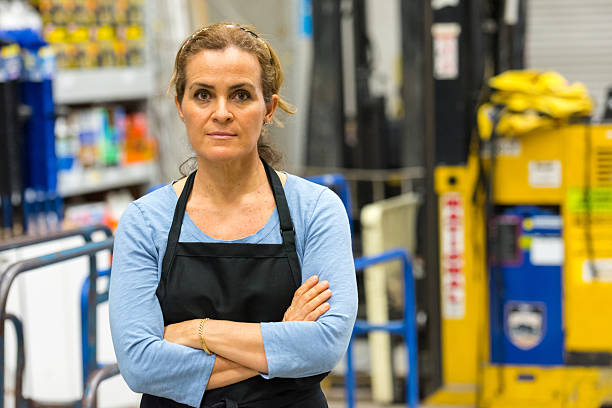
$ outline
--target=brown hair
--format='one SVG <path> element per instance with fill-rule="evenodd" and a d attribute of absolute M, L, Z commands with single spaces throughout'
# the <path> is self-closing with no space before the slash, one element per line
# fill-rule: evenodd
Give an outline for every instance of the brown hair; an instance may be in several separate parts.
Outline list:
<path fill-rule="evenodd" d="M 268 104 L 271 100 L 273 95 L 279 93 L 284 77 L 278 56 L 269 44 L 251 26 L 242 26 L 235 23 L 216 23 L 202 28 L 196 31 L 183 42 L 175 58 L 174 68 L 170 84 L 170 88 L 174 87 L 177 98 L 180 104 L 184 96 L 186 81 L 186 67 L 191 57 L 204 50 L 222 50 L 229 47 L 236 47 L 253 55 L 257 58 L 261 68 L 261 82 L 264 100 Z M 277 164 L 281 158 L 281 154 L 266 141 L 265 129 L 263 129 L 257 145 L 259 155 L 267 162 L 272 165 Z M 279 97 L 278 106 L 284 111 L 290 114 L 295 113 L 295 109 L 287 102 Z M 276 124 L 281 125 L 279 121 L 275 119 Z"/>

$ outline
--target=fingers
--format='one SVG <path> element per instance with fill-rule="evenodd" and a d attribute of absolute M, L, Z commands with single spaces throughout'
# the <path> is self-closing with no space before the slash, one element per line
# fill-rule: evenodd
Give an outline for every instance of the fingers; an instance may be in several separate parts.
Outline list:
<path fill-rule="evenodd" d="M 301 285 L 295 292 L 291 305 L 285 313 L 283 321 L 315 321 L 331 307 L 327 302 L 330 298 L 332 294 L 328 281 L 318 281 L 318 276 L 312 276 Z"/>
<path fill-rule="evenodd" d="M 301 297 L 297 302 L 298 306 L 300 304 L 304 305 L 312 301 L 315 297 L 319 295 L 329 288 L 329 281 L 321 281 L 314 286 L 310 289 L 303 295 Z"/>
<path fill-rule="evenodd" d="M 298 299 L 300 297 L 314 286 L 318 281 L 318 276 L 314 275 L 315 276 L 312 276 L 303 283 L 296 291 L 294 295 L 294 300 Z"/>
<path fill-rule="evenodd" d="M 308 317 L 312 312 L 316 310 L 326 302 L 331 297 L 332 293 L 330 289 L 327 289 L 316 296 L 303 306 L 302 305 L 302 310 L 304 314 L 304 320 L 309 320 Z M 317 317 L 321 315 L 321 312 Z"/>
<path fill-rule="evenodd" d="M 332 293 L 330 289 L 327 289 L 319 294 L 310 301 L 307 303 L 306 308 L 309 312 L 313 310 L 322 304 L 326 301 L 331 297 Z"/>
<path fill-rule="evenodd" d="M 322 315 L 330 309 L 330 304 L 328 303 L 324 303 L 320 305 L 314 310 L 308 314 L 306 316 L 304 320 L 307 321 L 315 321 Z"/>

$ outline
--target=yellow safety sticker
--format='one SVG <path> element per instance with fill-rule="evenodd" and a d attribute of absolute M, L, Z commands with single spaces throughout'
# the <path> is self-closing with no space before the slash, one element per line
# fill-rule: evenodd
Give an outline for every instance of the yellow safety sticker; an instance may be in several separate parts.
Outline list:
<path fill-rule="evenodd" d="M 584 194 L 583 188 L 568 188 L 566 203 L 566 207 L 569 212 L 578 213 L 582 213 L 588 211 L 602 213 L 612 212 L 612 188 L 592 188 L 588 190 L 588 194 Z"/>

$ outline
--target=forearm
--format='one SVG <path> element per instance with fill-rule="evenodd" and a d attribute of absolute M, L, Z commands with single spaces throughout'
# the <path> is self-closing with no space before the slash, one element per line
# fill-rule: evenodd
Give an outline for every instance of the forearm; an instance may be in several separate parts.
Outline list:
<path fill-rule="evenodd" d="M 208 320 L 204 326 L 204 336 L 206 344 L 210 351 L 240 365 L 251 369 L 261 373 L 267 373 L 268 369 L 266 357 L 259 323 L 245 323 L 220 320 Z"/>
<path fill-rule="evenodd" d="M 202 335 L 209 350 L 219 356 L 245 367 L 261 373 L 267 373 L 268 367 L 259 323 L 245 323 L 211 319 L 204 322 L 202 329 Z M 164 337 L 168 341 L 198 349 L 202 349 L 202 340 L 199 334 L 199 326 L 202 321 L 200 318 L 166 326 Z"/>
<path fill-rule="evenodd" d="M 206 389 L 210 390 L 227 386 L 247 379 L 258 375 L 259 373 L 256 371 L 243 366 L 218 355 L 217 355 L 210 378 L 209 379 Z"/>
<path fill-rule="evenodd" d="M 278 377 L 293 378 L 305 377 L 329 371 L 335 366 L 345 352 L 350 338 L 352 325 L 354 320 L 352 316 L 340 315 L 327 315 L 315 322 L 274 322 L 262 323 L 261 330 L 267 352 L 268 374 L 270 378 Z"/>

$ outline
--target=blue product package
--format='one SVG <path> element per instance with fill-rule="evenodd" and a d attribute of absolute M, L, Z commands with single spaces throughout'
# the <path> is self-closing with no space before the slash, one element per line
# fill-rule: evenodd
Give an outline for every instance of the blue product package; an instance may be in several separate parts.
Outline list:
<path fill-rule="evenodd" d="M 44 203 L 47 196 L 53 197 L 57 192 L 57 163 L 55 153 L 55 135 L 54 131 L 55 111 L 52 93 L 52 83 L 55 71 L 55 59 L 52 51 L 42 39 L 39 32 L 31 30 L 18 30 L 0 33 L 14 40 L 21 48 L 21 57 L 23 65 L 21 76 L 21 101 L 29 106 L 31 113 L 24 126 L 22 171 L 23 175 L 23 182 L 19 189 L 20 198 L 24 189 L 30 188 L 35 190 L 37 206 L 42 210 L 51 206 Z M 24 207 L 24 211 L 30 212 L 30 216 L 24 218 L 24 225 L 32 226 L 32 213 L 36 213 L 39 209 L 33 210 L 33 205 L 29 202 Z"/>
<path fill-rule="evenodd" d="M 0 199 L 2 203 L 2 224 L 5 229 L 11 230 L 14 225 L 13 217 L 21 215 L 21 192 L 23 183 L 22 160 L 22 145 L 23 137 L 21 132 L 19 107 L 21 103 L 19 80 L 21 76 L 21 60 L 20 53 L 22 48 L 4 33 L 0 33 L 0 38 L 4 38 L 9 41 L 0 40 L 0 173 L 2 177 L 0 181 Z"/>

